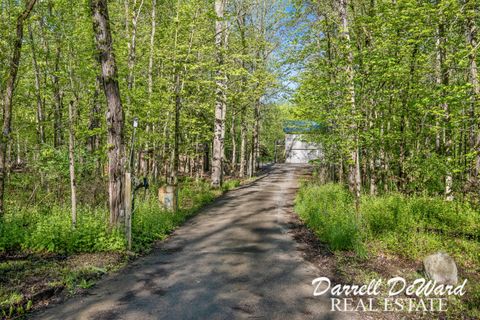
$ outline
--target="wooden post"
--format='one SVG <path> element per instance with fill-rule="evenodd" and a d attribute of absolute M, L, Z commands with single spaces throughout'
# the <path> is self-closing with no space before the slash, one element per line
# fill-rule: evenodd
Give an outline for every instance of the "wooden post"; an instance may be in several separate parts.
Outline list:
<path fill-rule="evenodd" d="M 131 236 L 132 230 L 131 226 L 132 224 L 132 214 L 131 210 L 132 206 L 131 183 L 131 173 L 126 171 L 125 176 L 124 194 L 125 204 L 125 234 L 127 242 L 127 249 L 131 251 L 132 239 L 132 234 Z"/>

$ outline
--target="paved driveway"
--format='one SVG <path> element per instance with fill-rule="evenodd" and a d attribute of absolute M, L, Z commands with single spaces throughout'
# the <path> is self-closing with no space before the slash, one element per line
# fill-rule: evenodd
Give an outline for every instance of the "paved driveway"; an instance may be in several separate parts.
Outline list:
<path fill-rule="evenodd" d="M 101 281 L 84 296 L 78 296 L 33 316 L 40 319 L 209 319 L 338 319 L 339 313 L 329 313 L 329 298 L 313 297 L 311 281 L 320 275 L 314 266 L 302 258 L 296 242 L 288 231 L 288 210 L 292 209 L 293 201 L 298 184 L 298 177 L 305 168 L 289 165 L 277 165 L 263 177 L 253 183 L 229 192 L 209 206 L 179 229 L 150 255 L 137 260 L 124 270 Z"/>

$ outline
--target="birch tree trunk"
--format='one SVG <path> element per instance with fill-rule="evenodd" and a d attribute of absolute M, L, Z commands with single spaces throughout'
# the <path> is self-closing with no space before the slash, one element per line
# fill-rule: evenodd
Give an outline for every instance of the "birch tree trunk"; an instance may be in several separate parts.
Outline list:
<path fill-rule="evenodd" d="M 35 78 L 35 86 L 37 107 L 36 114 L 37 128 L 38 136 L 38 140 L 40 144 L 45 144 L 45 136 L 43 124 L 44 120 L 43 109 L 43 104 L 41 92 L 40 75 L 40 71 L 37 60 L 35 43 L 33 36 L 33 32 L 30 25 L 28 29 L 29 31 L 29 35 L 31 44 L 32 56 Z"/>
<path fill-rule="evenodd" d="M 60 147 L 63 143 L 63 95 L 62 91 L 60 87 L 59 76 L 60 68 L 61 48 L 60 43 L 57 43 L 57 47 L 55 57 L 54 71 L 52 75 L 51 74 L 54 99 L 54 147 Z"/>
<path fill-rule="evenodd" d="M 236 173 L 237 161 L 237 146 L 236 133 L 235 118 L 235 114 L 233 111 L 231 121 L 232 121 L 231 126 L 231 131 L 230 131 L 232 143 L 231 162 L 231 169 L 232 173 Z"/>
<path fill-rule="evenodd" d="M 478 21 L 478 13 L 475 7 L 476 0 L 467 0 L 465 5 L 466 9 L 467 25 L 467 43 L 469 51 L 469 66 L 470 82 L 472 86 L 472 90 L 470 112 L 470 117 L 471 121 L 470 130 L 469 144 L 477 153 L 475 163 L 473 169 L 473 181 L 477 189 L 480 184 L 480 121 L 477 116 L 480 102 L 480 85 L 478 76 L 477 57 L 477 51 L 478 41 L 477 37 L 478 29 L 478 25 L 474 22 Z"/>
<path fill-rule="evenodd" d="M 247 133 L 247 129 L 244 117 L 242 115 L 241 124 L 241 134 L 240 132 L 241 137 L 240 156 L 240 160 L 239 177 L 244 179 L 246 167 L 246 155 Z"/>
<path fill-rule="evenodd" d="M 224 54 L 223 52 L 225 44 L 225 30 L 224 13 L 226 2 L 226 0 L 215 0 L 215 8 L 216 18 L 215 29 L 216 33 L 215 36 L 216 58 L 217 65 L 216 76 L 216 87 L 215 110 L 214 135 L 213 144 L 212 175 L 211 173 L 212 185 L 215 189 L 221 186 L 223 181 L 223 163 L 224 147 L 225 125 L 226 101 L 226 77 L 223 69 L 224 63 Z"/>
<path fill-rule="evenodd" d="M 92 12 L 92 17 L 97 49 L 100 54 L 100 58 L 102 74 L 102 80 L 108 108 L 106 119 L 108 132 L 107 136 L 108 150 L 109 194 L 110 226 L 118 226 L 124 213 L 124 185 L 123 181 L 125 174 L 125 156 L 124 133 L 124 117 L 118 81 L 117 68 L 113 48 L 108 10 L 107 4 L 107 0 L 90 0 L 90 4 Z"/>
<path fill-rule="evenodd" d="M 142 0 L 137 10 L 135 12 L 136 3 L 137 5 L 137 0 L 134 0 L 133 6 L 132 29 L 131 40 L 128 44 L 128 67 L 127 86 L 128 90 L 127 97 L 127 104 L 130 105 L 131 103 L 131 92 L 133 88 L 134 82 L 134 69 L 136 61 L 136 47 L 137 29 L 138 19 L 142 9 L 144 1 Z M 128 15 L 127 18 L 128 20 Z"/>
<path fill-rule="evenodd" d="M 74 152 L 75 148 L 74 125 L 74 102 L 70 100 L 69 107 L 69 166 L 70 175 L 71 197 L 71 213 L 72 225 L 75 229 L 77 220 L 77 213 L 76 209 L 77 205 L 76 190 L 75 164 L 75 156 Z"/>
<path fill-rule="evenodd" d="M 356 114 L 355 88 L 354 85 L 353 53 L 350 42 L 351 42 L 349 30 L 349 26 L 347 6 L 347 0 L 339 0 L 339 14 L 341 22 L 342 36 L 345 42 L 347 59 L 347 64 L 345 69 L 347 78 L 348 102 L 349 102 L 352 116 Z M 361 188 L 361 183 L 359 153 L 358 128 L 356 123 L 356 119 L 352 119 L 351 127 L 353 134 L 353 145 L 350 152 L 350 160 L 351 162 L 349 170 L 349 184 L 351 192 L 354 194 L 357 214 L 358 214 Z"/>
<path fill-rule="evenodd" d="M 148 101 L 150 106 L 152 106 L 153 84 L 153 70 L 155 46 L 156 20 L 156 0 L 152 0 L 151 21 L 150 43 L 149 54 L 149 58 L 147 75 L 148 87 Z M 156 178 L 156 159 L 155 155 L 156 149 L 156 143 L 154 139 L 153 146 L 153 150 L 151 154 L 151 159 L 147 159 L 146 170 L 145 174 L 150 174 L 151 172 L 155 180 Z M 155 125 L 151 125 L 150 123 L 147 123 L 146 130 L 148 134 L 151 131 L 155 132 Z M 149 144 L 147 139 L 145 146 L 145 150 L 149 150 Z M 147 115 L 149 116 L 150 111 L 147 111 Z"/>
<path fill-rule="evenodd" d="M 148 90 L 149 98 L 150 102 L 151 102 L 153 91 L 153 70 L 155 42 L 156 24 L 156 0 L 152 0 L 151 22 L 150 45 L 149 59 L 148 68 Z"/>
<path fill-rule="evenodd" d="M 37 0 L 31 0 L 26 3 L 24 11 L 18 16 L 16 26 L 16 35 L 14 41 L 13 50 L 5 83 L 5 89 L 3 93 L 3 114 L 2 135 L 0 139 L 0 216 L 4 214 L 4 200 L 7 161 L 7 153 L 11 130 L 11 126 L 13 103 L 13 97 L 18 70 L 21 58 L 21 52 L 23 40 L 23 29 L 25 21 L 29 16 Z"/>

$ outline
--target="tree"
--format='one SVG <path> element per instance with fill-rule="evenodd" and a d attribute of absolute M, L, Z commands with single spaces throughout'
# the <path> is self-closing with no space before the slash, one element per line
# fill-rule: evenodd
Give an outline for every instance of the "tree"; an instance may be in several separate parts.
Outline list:
<path fill-rule="evenodd" d="M 108 147 L 108 171 L 109 179 L 108 183 L 110 216 L 110 226 L 117 226 L 119 223 L 124 211 L 124 186 L 123 182 L 125 171 L 125 164 L 124 125 L 124 117 L 118 81 L 117 67 L 113 47 L 107 1 L 105 0 L 91 0 L 90 3 L 97 50 L 99 51 L 101 67 L 102 81 L 107 102 L 108 109 L 106 118 L 108 131 L 107 141 Z"/>
<path fill-rule="evenodd" d="M 271 136 L 263 123 L 276 79 L 270 54 L 277 44 L 273 43 L 278 29 L 274 25 L 279 4 L 271 0 L 239 0 L 221 3 L 222 17 L 215 17 L 214 0 L 153 1 L 126 0 L 119 2 L 107 2 L 89 1 L 92 11 L 84 11 L 82 2 L 44 1 L 35 4 L 35 17 L 29 25 L 27 41 L 23 41 L 23 59 L 30 60 L 17 71 L 22 75 L 16 82 L 11 124 L 16 131 L 7 147 L 5 165 L 13 178 L 5 191 L 7 195 L 17 192 L 20 182 L 34 203 L 45 197 L 53 204 L 66 205 L 71 193 L 71 180 L 68 159 L 75 159 L 74 170 L 78 207 L 107 204 L 112 212 L 111 224 L 118 224 L 122 209 L 122 171 L 126 164 L 125 150 L 130 147 L 130 127 L 124 125 L 137 117 L 139 121 L 133 154 L 136 172 L 160 183 L 177 181 L 179 189 L 185 176 L 201 179 L 210 177 L 214 139 L 217 151 L 215 176 L 245 176 L 248 159 L 259 163 L 259 157 L 270 157 Z M 2 6 L 0 25 L 6 36 L 17 12 L 23 9 L 24 1 L 14 1 Z M 11 59 L 4 54 L 14 48 L 5 35 L 0 40 L 0 68 L 3 72 Z M 74 126 L 70 127 L 68 109 L 70 100 L 74 102 L 73 111 Z M 216 107 L 222 109 L 217 122 L 218 135 L 214 135 Z M 70 151 L 70 128 L 73 132 L 75 147 Z M 103 112 L 107 112 L 107 121 L 102 120 Z M 237 17 L 243 21 L 235 24 Z"/>
<path fill-rule="evenodd" d="M 68 110 L 69 112 L 69 166 L 70 176 L 71 198 L 71 210 L 72 226 L 75 228 L 77 221 L 77 198 L 75 168 L 75 147 L 74 114 L 75 110 L 74 109 L 74 101 L 70 101 Z"/>
<path fill-rule="evenodd" d="M 215 30 L 215 39 L 216 61 L 217 64 L 215 73 L 216 79 L 215 110 L 214 135 L 213 144 L 212 175 L 212 186 L 217 188 L 222 186 L 224 165 L 224 143 L 225 129 L 226 107 L 226 84 L 226 78 L 224 70 L 224 54 L 223 54 L 226 44 L 225 38 L 226 32 L 224 19 L 224 15 L 226 0 L 215 0 L 215 11 L 216 15 Z"/>
<path fill-rule="evenodd" d="M 369 188 L 371 194 L 393 190 L 410 194 L 420 192 L 445 196 L 445 200 L 453 200 L 453 194 L 476 194 L 476 169 L 479 153 L 477 144 L 479 121 L 477 114 L 478 105 L 477 44 L 475 23 L 478 19 L 478 4 L 468 1 L 443 0 L 434 2 L 396 1 L 339 1 L 333 3 L 300 1 L 296 7 L 301 18 L 295 22 L 299 31 L 295 38 L 301 50 L 296 50 L 289 58 L 300 66 L 299 85 L 294 96 L 296 118 L 314 120 L 326 126 L 325 132 L 312 135 L 312 140 L 323 143 L 324 155 L 320 162 L 321 172 L 333 172 L 332 179 L 343 183 L 344 166 L 349 165 L 348 185 L 358 202 L 361 188 Z"/>
<path fill-rule="evenodd" d="M 11 58 L 6 82 L 6 86 L 2 95 L 3 107 L 3 116 L 2 135 L 0 141 L 0 216 L 4 214 L 5 183 L 7 172 L 7 150 L 9 142 L 11 129 L 14 89 L 21 58 L 21 52 L 23 41 L 23 29 L 25 21 L 29 16 L 37 0 L 31 0 L 26 3 L 24 11 L 19 15 L 17 19 L 15 40 L 14 41 L 12 57 Z"/>
<path fill-rule="evenodd" d="M 340 28 L 345 48 L 346 62 L 345 67 L 347 91 L 347 97 L 346 101 L 349 105 L 351 114 L 353 115 L 350 126 L 350 130 L 352 134 L 350 138 L 352 142 L 350 154 L 349 184 L 351 192 L 353 193 L 356 200 L 356 205 L 357 213 L 359 210 L 359 201 L 361 189 L 360 172 L 360 165 L 358 139 L 358 130 L 355 117 L 356 117 L 357 110 L 355 98 L 355 88 L 354 79 L 355 75 L 354 70 L 353 49 L 351 48 L 351 44 L 347 7 L 347 0 L 339 0 L 338 7 L 340 22 L 341 23 Z"/>

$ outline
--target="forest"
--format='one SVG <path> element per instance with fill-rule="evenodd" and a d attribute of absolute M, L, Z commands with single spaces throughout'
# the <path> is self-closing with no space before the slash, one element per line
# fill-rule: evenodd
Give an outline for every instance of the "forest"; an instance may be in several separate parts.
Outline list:
<path fill-rule="evenodd" d="M 310 163 L 314 175 L 301 181 L 294 208 L 302 221 L 338 256 L 337 264 L 352 252 L 360 262 L 350 267 L 361 271 L 365 259 L 387 255 L 412 264 L 433 251 L 446 251 L 454 257 L 462 275 L 471 282 L 470 293 L 460 303 L 454 316 L 480 317 L 480 91 L 478 68 L 480 2 L 473 0 L 87 0 L 0 0 L 0 87 L 2 134 L 0 141 L 0 307 L 2 317 L 18 316 L 32 309 L 37 292 L 55 295 L 57 288 L 67 288 L 70 293 L 91 287 L 103 274 L 120 268 L 139 255 L 147 254 L 157 240 L 161 240 L 226 191 L 251 182 L 273 163 L 284 161 L 284 121 L 314 121 L 320 127 L 303 138 L 321 146 L 322 156 Z M 82 269 L 74 269 L 69 262 L 85 255 L 86 259 L 103 259 L 100 267 L 93 263 Z"/>
<path fill-rule="evenodd" d="M 76 208 L 103 208 L 108 204 L 110 228 L 123 224 L 126 171 L 132 176 L 134 187 L 145 177 L 153 187 L 164 184 L 177 187 L 180 179 L 189 178 L 198 180 L 208 176 L 214 189 L 223 185 L 224 177 L 237 178 L 252 177 L 260 167 L 260 161 L 273 158 L 273 141 L 281 136 L 280 112 L 269 97 L 277 94 L 275 75 L 267 63 L 275 45 L 272 39 L 277 18 L 272 17 L 274 2 L 255 9 L 246 2 L 231 3 L 227 13 L 223 2 L 214 7 L 207 2 L 189 1 L 126 1 L 109 4 L 105 1 L 71 3 L 59 1 L 30 1 L 23 4 L 16 1 L 2 1 L 2 62 L 3 132 L 0 190 L 0 212 L 5 216 L 27 210 L 53 208 L 71 211 L 71 222 L 74 227 L 77 222 Z M 260 119 L 271 124 L 260 134 Z M 15 244 L 6 241 L 2 246 L 5 251 Z M 172 209 L 177 210 L 175 200 Z"/>
<path fill-rule="evenodd" d="M 302 218 L 330 248 L 355 252 L 379 263 L 386 257 L 389 266 L 407 264 L 411 278 L 417 277 L 419 268 L 415 263 L 436 250 L 451 254 L 470 283 L 470 293 L 455 311 L 451 310 L 447 318 L 479 318 L 479 294 L 480 184 L 480 87 L 478 75 L 478 31 L 480 18 L 478 1 L 418 1 L 414 0 L 370 1 L 298 1 L 292 18 L 296 35 L 288 58 L 301 66 L 296 77 L 298 86 L 292 96 L 291 115 L 297 118 L 313 120 L 322 125 L 321 131 L 308 137 L 322 145 L 324 156 L 316 161 L 317 170 L 314 179 L 303 185 L 297 197 L 296 210 Z M 350 275 L 350 279 L 365 279 L 382 272 L 365 262 L 343 263 L 347 255 L 338 254 L 336 263 L 345 265 L 339 269 Z"/>
<path fill-rule="evenodd" d="M 29 284 L 18 284 L 24 273 L 54 273 L 57 261 L 42 263 L 14 260 L 33 255 L 50 256 L 80 253 L 146 251 L 153 241 L 164 237 L 201 206 L 210 202 L 222 192 L 255 175 L 261 164 L 273 159 L 274 140 L 283 138 L 279 110 L 271 98 L 279 93 L 276 75 L 269 61 L 276 46 L 277 4 L 270 2 L 253 8 L 251 0 L 232 3 L 190 0 L 62 1 L 25 1 L 1 0 L 0 59 L 2 111 L 2 136 L 0 148 L 0 254 L 2 265 L 1 308 L 5 316 L 15 314 L 15 308 L 25 309 L 25 296 L 31 295 Z M 66 268 L 52 278 L 76 284 L 77 274 Z M 172 193 L 168 210 L 160 203 L 166 190 Z M 131 194 L 134 189 L 138 201 L 132 217 Z M 261 121 L 270 123 L 260 133 Z"/>
<path fill-rule="evenodd" d="M 302 32 L 302 50 L 297 51 L 303 58 L 303 68 L 294 100 L 298 108 L 294 112 L 324 124 L 330 134 L 321 135 L 326 157 L 322 159 L 326 170 L 323 175 L 342 182 L 348 176 L 349 189 L 359 197 L 363 186 L 370 195 L 395 190 L 406 194 L 425 193 L 432 195 L 444 195 L 446 200 L 465 199 L 478 202 L 480 164 L 479 105 L 480 89 L 477 64 L 478 3 L 474 1 L 397 1 L 354 2 L 342 2 L 336 6 L 325 2 L 302 8 L 309 19 L 301 26 L 317 32 Z"/>

